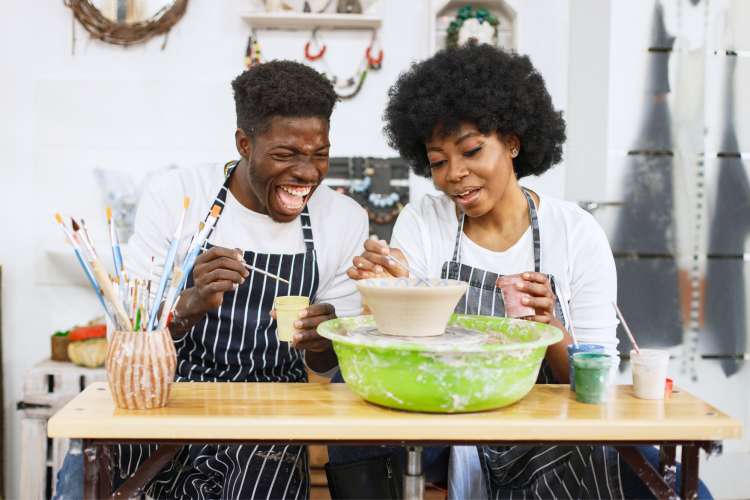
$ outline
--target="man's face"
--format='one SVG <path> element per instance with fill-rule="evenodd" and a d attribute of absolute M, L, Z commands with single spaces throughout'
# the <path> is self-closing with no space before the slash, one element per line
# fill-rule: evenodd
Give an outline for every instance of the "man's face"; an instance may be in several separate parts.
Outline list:
<path fill-rule="evenodd" d="M 288 222 L 293 220 L 299 215 L 314 191 L 327 174 L 329 166 L 329 124 L 327 120 L 317 117 L 274 117 L 264 132 L 256 135 L 251 141 L 247 173 L 251 194 L 258 204 L 258 211 L 265 213 L 278 222 Z"/>

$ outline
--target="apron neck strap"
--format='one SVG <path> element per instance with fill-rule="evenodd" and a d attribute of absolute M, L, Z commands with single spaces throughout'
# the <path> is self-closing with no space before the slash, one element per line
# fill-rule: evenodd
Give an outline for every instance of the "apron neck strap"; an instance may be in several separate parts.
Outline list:
<path fill-rule="evenodd" d="M 541 266 L 541 245 L 539 224 L 536 206 L 529 192 L 524 187 L 522 189 L 528 205 L 528 211 L 532 232 L 535 272 L 540 272 Z M 466 214 L 462 212 L 460 218 L 454 246 L 453 261 L 460 263 L 463 231 Z"/>

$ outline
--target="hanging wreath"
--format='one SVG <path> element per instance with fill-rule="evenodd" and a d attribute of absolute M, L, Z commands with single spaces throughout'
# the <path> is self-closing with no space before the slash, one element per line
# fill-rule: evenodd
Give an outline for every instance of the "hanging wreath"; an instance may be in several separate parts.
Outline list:
<path fill-rule="evenodd" d="M 479 8 L 475 9 L 470 5 L 466 5 L 458 10 L 455 18 L 450 24 L 447 30 L 446 47 L 451 48 L 458 47 L 459 43 L 460 32 L 465 23 L 468 21 L 473 24 L 477 24 L 481 27 L 485 23 L 492 27 L 493 31 L 492 37 L 495 44 L 497 41 L 498 27 L 499 23 L 498 19 L 485 8 Z M 481 42 L 484 40 L 478 40 Z"/>
<path fill-rule="evenodd" d="M 91 0 L 63 0 L 64 4 L 71 9 L 75 17 L 93 38 L 109 43 L 124 46 L 145 42 L 155 36 L 167 34 L 171 29 L 183 16 L 187 8 L 188 0 L 175 0 L 171 6 L 165 6 L 149 19 L 132 23 L 118 23 L 104 16 Z M 166 39 L 162 49 L 166 45 Z"/>

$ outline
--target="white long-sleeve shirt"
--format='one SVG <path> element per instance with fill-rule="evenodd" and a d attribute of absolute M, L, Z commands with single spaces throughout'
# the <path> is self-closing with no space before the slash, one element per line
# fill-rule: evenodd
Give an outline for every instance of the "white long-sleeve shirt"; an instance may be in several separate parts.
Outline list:
<path fill-rule="evenodd" d="M 617 278 L 613 256 L 605 233 L 591 215 L 572 203 L 540 195 L 540 204 L 537 211 L 540 229 L 541 249 L 541 272 L 554 275 L 560 301 L 567 308 L 578 342 L 604 345 L 607 352 L 616 356 L 618 340 L 616 336 L 617 318 L 612 304 L 617 298 Z M 426 276 L 439 277 L 444 262 L 451 260 L 459 223 L 454 204 L 450 198 L 442 195 L 427 195 L 418 202 L 406 205 L 395 225 L 390 246 L 403 250 L 410 267 Z M 515 244 L 501 253 L 482 248 L 463 233 L 461 262 L 467 265 L 505 275 L 533 271 L 534 265 L 531 227 Z"/>
<path fill-rule="evenodd" d="M 185 220 L 177 261 L 181 262 L 187 250 L 190 238 L 209 211 L 219 190 L 224 182 L 223 164 L 177 169 L 158 176 L 146 187 L 138 206 L 134 233 L 126 247 L 125 261 L 131 277 L 148 278 L 152 255 L 155 276 L 161 276 L 163 262 L 169 247 L 169 241 L 176 228 L 182 208 L 184 196 L 189 196 L 191 201 Z M 361 300 L 354 282 L 347 277 L 346 270 L 351 264 L 353 256 L 360 254 L 363 243 L 369 235 L 367 213 L 353 200 L 321 184 L 308 201 L 314 243 L 317 255 L 320 281 L 315 302 L 333 304 L 339 317 L 361 314 Z M 250 210 L 242 205 L 228 192 L 225 207 L 209 242 L 214 245 L 263 253 L 276 253 L 293 254 L 305 251 L 300 219 L 285 223 L 275 222 L 268 216 Z"/>

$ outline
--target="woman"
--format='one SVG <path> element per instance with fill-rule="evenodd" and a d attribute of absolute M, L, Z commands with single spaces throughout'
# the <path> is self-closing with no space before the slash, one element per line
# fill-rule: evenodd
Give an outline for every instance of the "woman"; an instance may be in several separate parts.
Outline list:
<path fill-rule="evenodd" d="M 395 225 L 390 249 L 384 242 L 366 241 L 363 255 L 355 257 L 348 273 L 353 280 L 385 275 L 408 276 L 408 268 L 419 274 L 468 281 L 469 289 L 456 309 L 460 313 L 504 316 L 502 297 L 496 281 L 502 275 L 521 274 L 524 280 L 517 287 L 529 296 L 523 302 L 535 310 L 531 320 L 550 324 L 562 330 L 564 339 L 548 348 L 537 383 L 566 383 L 568 379 L 567 347 L 572 341 L 570 333 L 573 323 L 578 342 L 602 344 L 610 354 L 616 355 L 616 317 L 611 303 L 616 300 L 617 281 L 614 260 L 606 236 L 592 217 L 574 204 L 541 195 L 519 185 L 519 178 L 543 173 L 560 161 L 566 129 L 561 113 L 555 110 L 542 78 L 526 56 L 507 53 L 487 45 L 472 45 L 446 50 L 412 67 L 393 85 L 385 115 L 385 132 L 391 145 L 412 165 L 416 174 L 431 178 L 440 195 L 427 197 L 404 208 Z M 600 446 L 547 446 L 478 447 L 488 495 L 492 498 L 530 495 L 548 498 L 619 498 L 627 495 L 643 497 L 643 488 L 613 449 Z M 405 265 L 396 265 L 384 257 L 389 253 Z"/>

